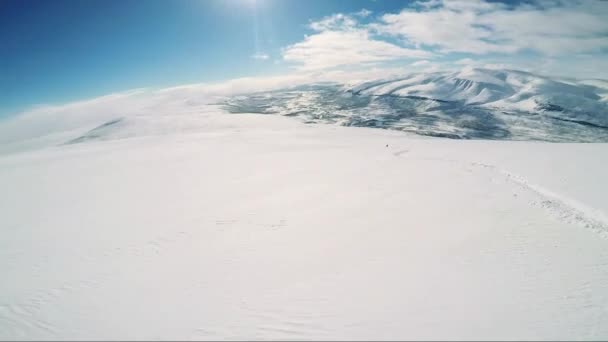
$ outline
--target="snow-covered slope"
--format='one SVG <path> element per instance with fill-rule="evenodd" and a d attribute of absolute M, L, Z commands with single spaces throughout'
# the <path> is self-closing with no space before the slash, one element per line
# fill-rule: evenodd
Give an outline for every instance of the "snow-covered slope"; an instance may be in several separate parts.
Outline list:
<path fill-rule="evenodd" d="M 319 84 L 218 99 L 204 96 L 197 90 L 114 96 L 33 112 L 0 123 L 0 339 L 359 339 L 608 339 L 608 183 L 604 174 L 608 163 L 608 144 L 551 144 L 542 142 L 433 139 L 410 134 L 498 140 L 608 141 L 603 120 L 606 89 L 602 80 L 553 80 L 521 72 L 468 70 L 458 73 L 423 74 L 353 85 Z M 309 125 L 300 121 L 330 123 L 337 125 Z"/>
<path fill-rule="evenodd" d="M 608 107 L 600 101 L 599 94 L 605 91 L 599 84 L 587 81 L 575 82 L 565 82 L 527 72 L 511 70 L 478 69 L 466 68 L 458 72 L 439 72 L 428 74 L 416 74 L 387 81 L 377 81 L 369 82 L 353 87 L 352 91 L 359 94 L 378 95 L 416 96 L 447 101 L 457 101 L 469 105 L 481 105 L 506 109 L 514 109 L 530 111 L 541 111 L 559 107 L 578 113 L 596 114 L 595 121 L 607 123 L 608 117 Z"/>
<path fill-rule="evenodd" d="M 139 119 L 108 122 L 69 144 L 0 157 L 0 339 L 559 339 L 608 339 L 608 227 L 605 172 L 608 161 L 607 144 L 555 144 L 503 141 L 465 141 L 413 138 L 396 131 L 306 124 L 279 116 L 189 112 L 199 123 L 196 130 L 160 134 L 161 123 L 149 124 L 154 134 L 141 135 L 135 128 Z M 126 131 L 137 132 L 135 136 L 115 135 Z"/>
<path fill-rule="evenodd" d="M 344 87 L 340 85 L 299 88 L 230 98 L 226 106 L 232 112 L 260 112 L 302 117 L 307 121 L 395 129 L 419 134 L 455 138 L 564 141 L 581 142 L 608 141 L 608 108 L 606 82 L 601 80 L 558 80 L 521 71 L 466 68 L 457 72 L 442 72 L 411 74 L 400 77 L 370 81 Z"/>

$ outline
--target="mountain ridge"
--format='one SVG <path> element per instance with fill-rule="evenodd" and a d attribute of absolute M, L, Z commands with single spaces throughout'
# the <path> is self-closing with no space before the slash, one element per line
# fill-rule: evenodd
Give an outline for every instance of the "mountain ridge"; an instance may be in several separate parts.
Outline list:
<path fill-rule="evenodd" d="M 313 87 L 287 89 L 232 97 L 225 102 L 225 108 L 231 113 L 248 113 L 275 114 L 299 117 L 310 123 L 333 123 L 349 126 L 359 126 L 396 129 L 416 134 L 465 139 L 537 140 L 559 142 L 608 142 L 608 103 L 604 95 L 608 89 L 591 83 L 603 84 L 601 80 L 565 81 L 524 71 L 475 68 L 465 68 L 459 71 L 443 71 L 428 73 L 412 73 L 401 76 L 336 86 L 320 85 Z"/>

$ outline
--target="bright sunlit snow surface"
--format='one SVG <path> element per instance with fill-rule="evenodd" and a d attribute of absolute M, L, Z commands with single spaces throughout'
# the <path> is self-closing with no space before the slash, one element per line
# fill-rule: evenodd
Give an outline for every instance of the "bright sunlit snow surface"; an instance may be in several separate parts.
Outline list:
<path fill-rule="evenodd" d="M 541 83 L 530 90 L 514 89 L 510 98 L 471 90 L 475 105 L 455 89 L 444 91 L 453 81 L 416 82 L 429 88 L 413 94 L 405 78 L 381 84 L 377 82 L 330 88 L 311 87 L 294 90 L 300 99 L 289 110 L 291 90 L 229 98 L 208 105 L 188 97 L 169 107 L 146 105 L 142 111 L 104 114 L 80 126 L 73 123 L 24 152 L 6 153 L 0 157 L 0 275 L 0 339 L 562 339 L 608 339 L 608 184 L 605 173 L 608 162 L 608 144 L 557 144 L 527 141 L 459 140 L 423 137 L 393 130 L 309 124 L 279 115 L 229 114 L 223 109 L 247 98 L 252 111 L 287 113 L 324 122 L 318 113 L 347 120 L 342 113 L 364 116 L 364 109 L 339 108 L 338 95 L 368 103 L 370 116 L 382 118 L 381 108 L 397 111 L 392 98 L 372 95 L 397 94 L 394 101 L 408 104 L 407 115 L 392 125 L 423 115 L 423 107 L 443 106 L 444 101 L 460 101 L 462 107 L 497 115 L 494 106 L 527 113 L 525 119 L 539 124 L 529 133 L 542 140 L 560 140 L 552 125 L 574 128 L 567 140 L 601 141 L 605 116 L 586 111 L 593 106 L 604 108 L 596 85 Z M 480 138 L 481 127 L 458 127 L 448 111 L 436 109 L 429 116 L 441 117 L 418 129 L 444 128 L 443 132 Z M 474 81 L 493 84 L 502 91 L 516 81 L 498 76 Z M 572 85 L 572 98 L 533 92 L 545 86 L 558 94 Z M 523 139 L 523 126 L 502 123 L 512 138 Z M 343 92 L 318 102 L 319 90 Z M 562 111 L 533 109 L 542 106 Z M 489 117 L 484 123 L 499 125 Z M 566 122 L 553 117 L 588 123 Z"/>

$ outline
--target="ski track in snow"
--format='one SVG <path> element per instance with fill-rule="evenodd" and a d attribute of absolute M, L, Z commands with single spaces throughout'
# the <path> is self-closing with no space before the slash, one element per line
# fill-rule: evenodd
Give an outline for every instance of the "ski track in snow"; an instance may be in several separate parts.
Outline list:
<path fill-rule="evenodd" d="M 460 160 L 441 158 L 408 158 L 413 159 L 422 161 L 427 160 L 439 161 L 459 164 L 463 167 L 470 166 L 483 169 L 491 170 L 493 173 L 502 175 L 507 182 L 520 189 L 532 195 L 536 199 L 529 204 L 543 209 L 547 211 L 558 220 L 566 223 L 580 226 L 592 230 L 603 238 L 608 240 L 608 221 L 603 214 L 596 210 L 565 196 L 556 193 L 537 184 L 532 183 L 524 177 L 494 165 L 477 162 L 468 162 Z M 393 153 L 398 158 L 410 150 L 404 149 Z"/>
<path fill-rule="evenodd" d="M 409 150 L 408 149 L 404 149 L 393 153 L 393 155 L 397 156 L 397 157 L 409 152 Z"/>
<path fill-rule="evenodd" d="M 501 169 L 497 170 L 506 177 L 509 181 L 534 194 L 540 199 L 532 204 L 536 205 L 548 211 L 555 216 L 561 221 L 578 225 L 591 230 L 597 233 L 603 238 L 608 239 L 608 223 L 596 209 L 592 209 L 569 198 L 555 193 L 536 184 L 531 183 L 523 177 Z"/>

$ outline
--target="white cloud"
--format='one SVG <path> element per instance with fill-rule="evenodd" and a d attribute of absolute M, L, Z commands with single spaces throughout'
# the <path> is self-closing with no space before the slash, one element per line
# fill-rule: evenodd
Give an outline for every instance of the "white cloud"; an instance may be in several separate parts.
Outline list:
<path fill-rule="evenodd" d="M 305 70 L 322 69 L 352 65 L 385 62 L 405 58 L 429 58 L 434 55 L 427 51 L 402 47 L 373 37 L 367 27 L 360 25 L 352 16 L 343 14 L 335 14 L 310 24 L 310 28 L 318 32 L 305 37 L 303 41 L 287 46 L 283 51 L 283 57 L 285 61 L 295 63 L 298 69 Z"/>
<path fill-rule="evenodd" d="M 310 23 L 309 27 L 316 31 L 339 30 L 351 30 L 355 28 L 358 24 L 356 20 L 350 16 L 340 13 L 339 13 L 324 18 L 318 21 L 314 21 Z"/>
<path fill-rule="evenodd" d="M 380 32 L 401 37 L 417 46 L 425 46 L 436 47 L 445 52 L 455 51 L 476 53 L 499 52 L 511 52 L 516 51 L 511 46 L 495 44 L 487 41 L 491 36 L 491 32 L 484 27 L 476 25 L 476 14 L 472 11 L 460 11 L 444 8 L 440 8 L 420 12 L 405 10 L 398 14 L 387 14 L 382 17 L 383 24 L 375 26 Z"/>
<path fill-rule="evenodd" d="M 364 18 L 367 17 L 372 14 L 372 11 L 365 9 L 363 9 L 353 14 L 356 16 Z"/>
<path fill-rule="evenodd" d="M 410 64 L 408 70 L 418 72 L 433 72 L 438 71 L 444 69 L 448 69 L 445 64 L 441 64 L 436 62 L 434 62 L 427 60 L 419 60 L 421 61 L 417 61 Z"/>
<path fill-rule="evenodd" d="M 532 68 L 536 65 L 548 70 L 543 63 L 550 58 L 584 54 L 600 56 L 608 49 L 608 7 L 608 1 L 591 0 L 566 2 L 556 1 L 543 1 L 513 5 L 482 0 L 431 0 L 416 2 L 398 13 L 386 14 L 368 24 L 363 24 L 358 20 L 371 14 L 366 10 L 349 14 L 338 13 L 310 23 L 309 27 L 315 32 L 300 41 L 284 48 L 282 54 L 283 60 L 292 63 L 300 70 L 313 70 L 375 63 L 379 64 L 404 59 L 425 59 L 442 55 L 448 57 L 455 52 L 479 56 L 474 63 L 460 63 L 477 67 L 491 67 Z M 519 63 L 485 60 L 485 55 L 520 56 L 522 51 L 535 51 L 540 57 L 528 57 L 528 61 L 519 58 Z M 441 67 L 450 67 L 454 63 L 442 63 Z M 422 64 L 410 64 L 410 66 L 420 68 Z M 575 70 L 562 64 L 562 69 Z"/>
<path fill-rule="evenodd" d="M 490 3 L 483 0 L 444 0 L 441 2 L 439 2 L 439 5 L 451 10 L 458 11 L 475 11 L 479 12 L 486 11 L 492 11 L 500 9 L 505 9 L 506 7 L 504 4 L 497 2 Z M 436 4 L 438 2 L 432 1 Z"/>
<path fill-rule="evenodd" d="M 265 60 L 269 59 L 269 55 L 267 54 L 258 52 L 250 57 L 257 60 Z"/>
<path fill-rule="evenodd" d="M 421 1 L 416 1 L 412 4 L 415 6 L 426 8 L 430 8 L 438 6 L 442 4 L 442 0 L 419 0 Z"/>
<path fill-rule="evenodd" d="M 422 66 L 429 65 L 431 62 L 427 60 L 422 60 L 409 64 L 412 66 Z"/>
<path fill-rule="evenodd" d="M 476 63 L 473 59 L 469 58 L 465 58 L 453 62 L 453 64 L 460 65 L 471 65 Z"/>
<path fill-rule="evenodd" d="M 573 2 L 562 5 L 558 3 L 546 3 L 542 6 L 520 5 L 509 9 L 505 4 L 480 1 L 445 0 L 441 1 L 434 0 L 430 2 L 420 2 L 418 8 L 408 8 L 397 14 L 387 14 L 381 17 L 381 22 L 372 26 L 381 33 L 399 37 L 417 46 L 433 47 L 444 53 L 455 52 L 464 52 L 476 54 L 499 53 L 515 53 L 527 49 L 550 55 L 556 55 L 564 53 L 599 51 L 608 47 L 608 2 L 591 0 L 582 2 Z"/>
<path fill-rule="evenodd" d="M 608 58 L 602 55 L 574 54 L 562 57 L 551 57 L 527 58 L 523 56 L 513 55 L 497 56 L 494 58 L 466 58 L 447 63 L 442 64 L 443 69 L 459 69 L 464 66 L 473 68 L 522 70 L 553 77 L 561 77 L 581 79 L 589 79 L 593 78 L 608 79 Z"/>
<path fill-rule="evenodd" d="M 469 58 L 465 58 L 451 62 L 453 67 L 459 69 L 463 67 L 470 68 L 497 69 L 503 70 L 508 69 L 512 70 L 533 71 L 541 74 L 541 66 L 546 63 L 546 59 L 536 60 L 533 64 L 531 60 L 526 62 L 517 61 L 507 57 L 508 58 L 481 58 L 475 59 Z"/>
<path fill-rule="evenodd" d="M 351 31 L 325 31 L 307 37 L 301 42 L 289 46 L 283 51 L 283 56 L 286 61 L 297 63 L 300 69 L 318 69 L 357 64 L 383 62 L 403 58 L 430 58 L 432 54 L 422 50 L 404 48 L 387 42 L 372 39 L 366 30 L 353 30 Z"/>

